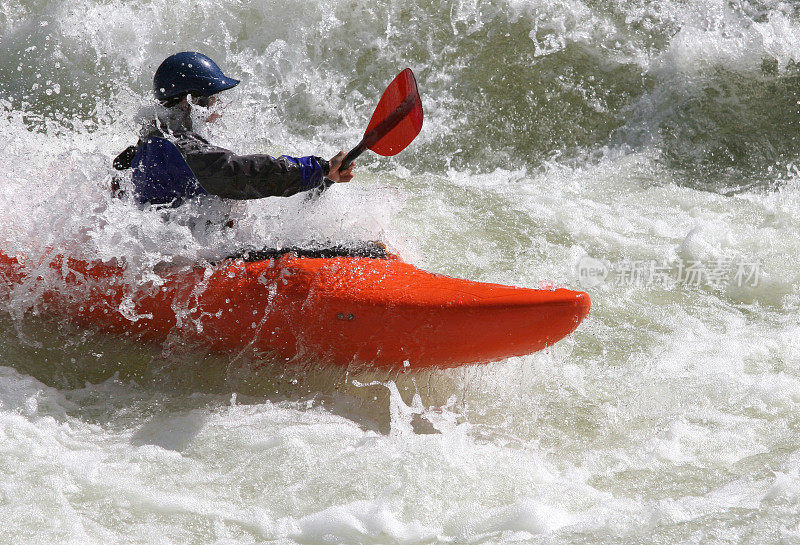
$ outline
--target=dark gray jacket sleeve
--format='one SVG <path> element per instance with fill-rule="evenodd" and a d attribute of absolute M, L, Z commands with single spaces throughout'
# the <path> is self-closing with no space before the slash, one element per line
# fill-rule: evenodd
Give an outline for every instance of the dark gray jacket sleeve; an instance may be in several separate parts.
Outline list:
<path fill-rule="evenodd" d="M 312 156 L 298 158 L 283 156 L 276 158 L 265 154 L 245 155 L 238 155 L 229 150 L 209 144 L 199 136 L 192 134 L 187 134 L 177 139 L 176 144 L 203 189 L 211 194 L 230 199 L 242 200 L 276 196 L 289 196 L 302 191 L 315 190 L 323 190 L 329 185 L 324 178 L 329 170 L 328 160 Z"/>

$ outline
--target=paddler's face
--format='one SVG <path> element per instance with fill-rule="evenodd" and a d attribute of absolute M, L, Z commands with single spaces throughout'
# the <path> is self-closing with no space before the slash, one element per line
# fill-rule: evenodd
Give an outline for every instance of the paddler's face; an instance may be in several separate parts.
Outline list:
<path fill-rule="evenodd" d="M 192 97 L 191 100 L 192 104 L 208 110 L 219 104 L 218 95 L 212 95 L 207 97 Z M 221 109 L 216 107 L 215 111 L 211 111 L 209 116 L 204 120 L 209 123 L 213 122 L 222 117 Z"/>
<path fill-rule="evenodd" d="M 192 103 L 201 107 L 208 108 L 212 107 L 216 102 L 217 104 L 218 96 L 216 95 L 212 95 L 207 97 L 202 97 L 192 98 Z"/>

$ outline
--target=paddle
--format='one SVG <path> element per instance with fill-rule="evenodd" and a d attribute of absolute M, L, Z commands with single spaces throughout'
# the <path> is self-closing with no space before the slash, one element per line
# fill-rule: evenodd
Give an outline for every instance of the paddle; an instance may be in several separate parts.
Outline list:
<path fill-rule="evenodd" d="M 340 168 L 343 170 L 349 167 L 355 159 L 368 149 L 382 156 L 394 156 L 407 147 L 420 132 L 423 122 L 422 102 L 419 96 L 415 79 L 412 70 L 407 67 L 392 81 L 383 93 L 360 143 L 346 155 Z"/>

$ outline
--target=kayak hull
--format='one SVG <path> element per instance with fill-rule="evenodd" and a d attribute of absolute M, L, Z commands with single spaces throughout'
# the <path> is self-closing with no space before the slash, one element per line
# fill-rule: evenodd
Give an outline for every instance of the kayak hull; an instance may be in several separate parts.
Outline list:
<path fill-rule="evenodd" d="M 174 338 L 206 344 L 212 350 L 242 353 L 273 353 L 276 358 L 355 366 L 417 369 L 489 362 L 531 353 L 549 346 L 571 333 L 589 312 L 590 300 L 588 294 L 564 289 L 537 290 L 456 279 L 423 271 L 396 258 L 343 257 L 319 258 L 289 255 L 253 262 L 232 260 L 210 267 L 171 268 L 160 272 L 157 278 L 133 287 L 123 282 L 124 269 L 113 265 L 55 257 L 46 269 L 63 281 L 44 295 L 48 308 L 75 318 L 76 322 L 120 335 L 161 343 Z M 13 289 L 32 275 L 23 260 L 0 254 L 0 272 L 7 288 Z"/>

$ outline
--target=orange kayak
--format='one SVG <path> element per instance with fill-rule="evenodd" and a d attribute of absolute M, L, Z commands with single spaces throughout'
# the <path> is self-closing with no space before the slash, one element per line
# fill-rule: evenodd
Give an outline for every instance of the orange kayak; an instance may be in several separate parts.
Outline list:
<path fill-rule="evenodd" d="M 258 353 L 269 352 L 280 358 L 329 363 L 337 365 L 416 369 L 488 362 L 532 353 L 553 344 L 572 332 L 589 312 L 590 298 L 586 293 L 560 289 L 530 289 L 458 279 L 423 271 L 393 256 L 386 258 L 360 257 L 302 257 L 289 253 L 257 261 L 229 260 L 213 266 L 174 268 L 159 272 L 156 279 L 135 287 L 123 284 L 123 267 L 58 257 L 45 269 L 60 276 L 59 289 L 51 288 L 44 297 L 48 309 L 74 318 L 78 323 L 128 337 L 161 343 L 176 335 L 188 341 L 205 343 L 211 350 Z M 8 290 L 30 279 L 30 268 L 24 266 L 24 259 L 0 255 L 0 284 Z"/>

